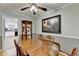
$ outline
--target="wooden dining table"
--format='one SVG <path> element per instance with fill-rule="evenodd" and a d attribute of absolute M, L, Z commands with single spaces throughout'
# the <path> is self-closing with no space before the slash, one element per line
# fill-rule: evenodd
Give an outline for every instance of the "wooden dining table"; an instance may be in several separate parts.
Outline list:
<path fill-rule="evenodd" d="M 26 40 L 27 39 L 24 40 L 20 40 L 19 45 L 31 56 L 54 56 L 53 53 L 52 53 L 49 51 L 45 51 L 45 49 L 43 49 L 42 45 L 42 41 L 37 39 L 32 39 Z M 63 52 L 59 51 L 58 57 L 59 56 L 67 56 L 69 55 Z"/>

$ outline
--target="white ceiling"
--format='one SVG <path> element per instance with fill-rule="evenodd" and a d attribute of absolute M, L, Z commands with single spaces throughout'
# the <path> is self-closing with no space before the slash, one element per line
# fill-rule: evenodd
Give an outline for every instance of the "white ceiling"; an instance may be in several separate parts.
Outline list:
<path fill-rule="evenodd" d="M 37 3 L 37 5 L 42 6 L 48 9 L 47 10 L 47 11 L 38 10 L 36 14 L 37 15 L 33 15 L 33 13 L 29 10 L 31 9 L 28 9 L 24 11 L 20 11 L 20 9 L 25 7 L 30 6 L 29 3 L 0 3 L 0 8 L 2 8 L 6 10 L 11 11 L 17 13 L 18 13 L 32 17 L 36 17 L 36 18 L 43 14 L 47 12 L 61 7 L 65 5 L 67 5 L 67 3 Z"/>

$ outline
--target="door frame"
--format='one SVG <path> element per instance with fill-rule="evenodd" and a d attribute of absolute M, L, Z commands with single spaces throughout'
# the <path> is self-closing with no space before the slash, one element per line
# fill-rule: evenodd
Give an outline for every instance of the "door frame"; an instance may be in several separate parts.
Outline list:
<path fill-rule="evenodd" d="M 2 21 L 1 22 L 2 22 L 2 25 L 1 26 L 2 26 L 2 50 L 5 50 L 4 45 L 5 44 L 5 20 L 7 18 L 17 19 L 18 20 L 18 18 L 13 18 L 13 17 L 6 16 L 4 15 L 2 16 Z M 18 39 L 17 40 L 19 40 L 19 29 L 18 29 Z M 18 26 L 18 21 L 17 21 L 17 26 Z M 19 27 L 18 27 L 19 28 Z"/>

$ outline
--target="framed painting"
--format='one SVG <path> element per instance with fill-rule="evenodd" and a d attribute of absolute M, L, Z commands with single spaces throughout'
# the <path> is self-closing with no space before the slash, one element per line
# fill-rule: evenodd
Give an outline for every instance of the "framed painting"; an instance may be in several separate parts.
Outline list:
<path fill-rule="evenodd" d="M 43 19 L 42 22 L 42 32 L 52 33 L 56 33 L 61 34 L 61 15 L 57 15 L 55 16 Z"/>

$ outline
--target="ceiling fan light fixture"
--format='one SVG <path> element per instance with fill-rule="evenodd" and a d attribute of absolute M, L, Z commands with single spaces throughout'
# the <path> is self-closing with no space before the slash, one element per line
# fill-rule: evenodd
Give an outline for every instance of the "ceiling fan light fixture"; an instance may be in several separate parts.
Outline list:
<path fill-rule="evenodd" d="M 31 5 L 33 6 L 30 8 L 31 11 L 35 10 L 33 11 L 37 12 L 37 10 L 35 6 L 36 5 Z"/>
<path fill-rule="evenodd" d="M 19 10 L 23 11 L 29 9 L 30 9 L 31 12 L 33 12 L 33 15 L 36 15 L 36 12 L 40 10 L 39 9 L 43 11 L 48 11 L 46 10 L 48 9 L 41 6 L 36 5 L 38 4 L 32 3 L 31 6 L 29 6 L 25 7 Z"/>

